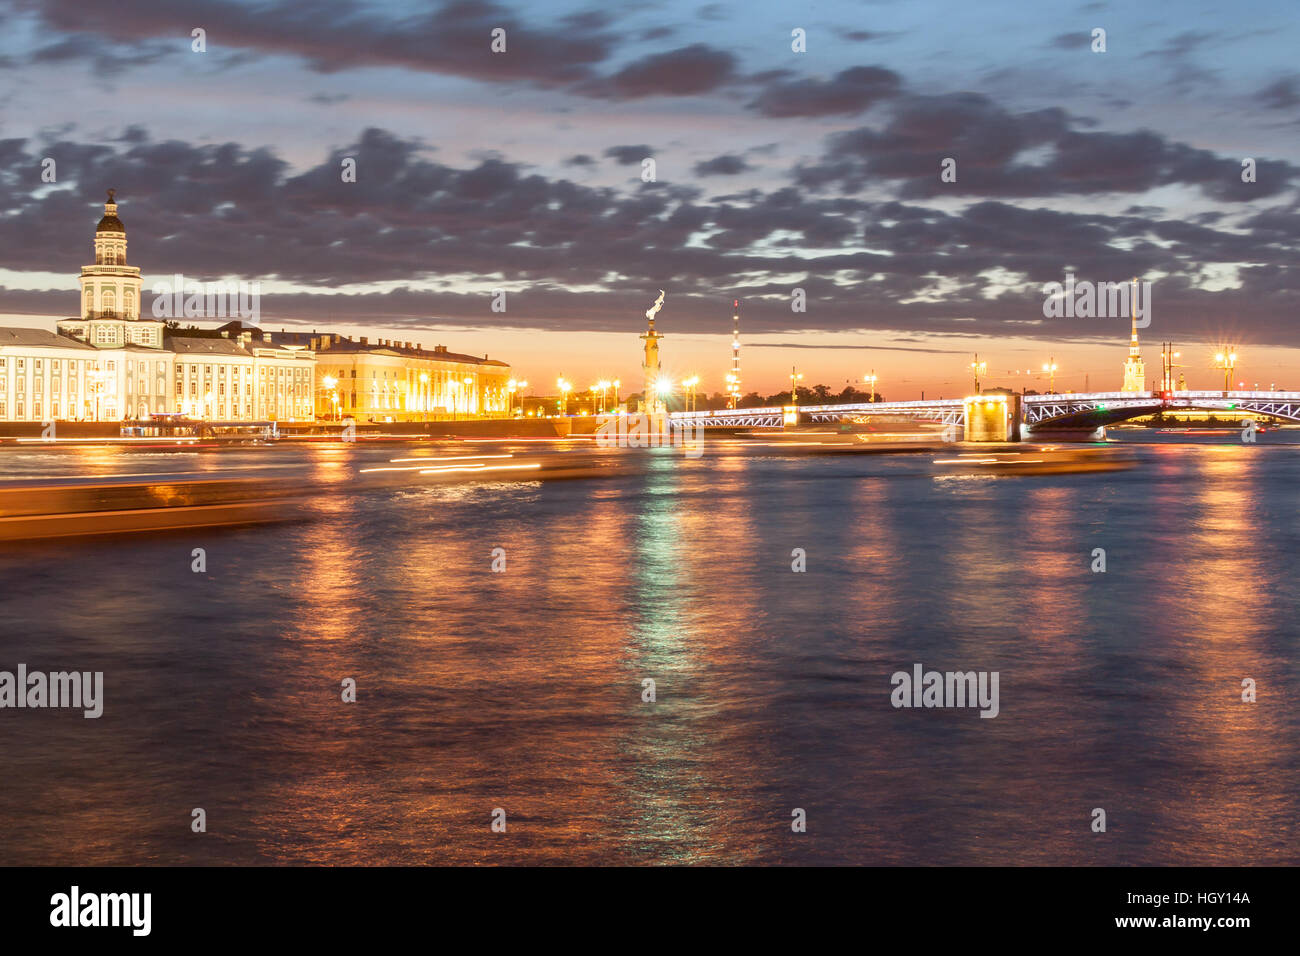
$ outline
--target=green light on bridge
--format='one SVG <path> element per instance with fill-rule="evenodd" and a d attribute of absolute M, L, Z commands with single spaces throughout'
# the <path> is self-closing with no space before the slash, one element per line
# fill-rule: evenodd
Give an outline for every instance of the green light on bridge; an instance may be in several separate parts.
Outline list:
<path fill-rule="evenodd" d="M 1103 404 L 1098 404 L 1095 406 L 1095 410 L 1100 411 L 1105 411 L 1107 407 Z"/>

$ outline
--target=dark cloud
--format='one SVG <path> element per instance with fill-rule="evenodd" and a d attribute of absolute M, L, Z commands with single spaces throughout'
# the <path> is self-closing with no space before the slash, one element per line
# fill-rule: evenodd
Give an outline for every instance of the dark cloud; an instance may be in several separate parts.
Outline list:
<path fill-rule="evenodd" d="M 829 81 L 810 79 L 774 82 L 761 92 L 749 106 L 765 115 L 775 117 L 807 117 L 833 115 L 853 115 L 861 112 L 878 102 L 898 95 L 902 85 L 899 75 L 890 70 L 878 67 L 855 67 L 841 72 Z"/>
<path fill-rule="evenodd" d="M 652 147 L 645 144 L 639 145 L 625 145 L 615 146 L 605 149 L 603 156 L 615 159 L 620 165 L 629 165 L 641 163 L 643 159 L 655 155 Z"/>
<path fill-rule="evenodd" d="M 1290 75 L 1279 79 L 1258 91 L 1256 97 L 1266 109 L 1292 109 L 1300 104 L 1300 77 Z"/>
<path fill-rule="evenodd" d="M 1090 51 L 1092 42 L 1091 31 L 1084 30 L 1062 33 L 1055 36 L 1049 41 L 1048 46 L 1053 48 L 1074 51 Z"/>
<path fill-rule="evenodd" d="M 882 129 L 864 127 L 833 136 L 820 162 L 799 167 L 795 181 L 814 190 L 834 185 L 849 194 L 881 180 L 898 184 L 899 195 L 909 199 L 939 196 L 1040 197 L 1140 192 L 1163 186 L 1179 184 L 1196 187 L 1212 199 L 1247 202 L 1271 197 L 1289 188 L 1300 170 L 1283 161 L 1257 160 L 1257 183 L 1242 183 L 1240 158 L 1225 158 L 1205 150 L 1171 142 L 1148 130 L 1126 133 L 1078 131 L 1063 110 L 1053 109 L 1011 114 L 980 94 L 967 93 L 902 99 Z M 941 164 L 948 157 L 956 161 L 956 182 L 941 181 Z M 1030 162 L 1025 155 L 1034 150 L 1046 152 L 1046 158 Z"/>
<path fill-rule="evenodd" d="M 694 165 L 694 172 L 699 176 L 722 175 L 734 175 L 751 170 L 753 168 L 741 157 L 729 154 L 724 154 L 710 160 L 699 162 Z"/>
<path fill-rule="evenodd" d="M 568 157 L 563 161 L 563 165 L 568 166 L 593 166 L 597 163 L 594 158 L 586 154 L 579 154 Z"/>
<path fill-rule="evenodd" d="M 543 86 L 569 85 L 595 77 L 594 67 L 609 57 L 613 47 L 606 14 L 592 12 L 572 15 L 543 30 L 528 26 L 502 5 L 476 0 L 445 0 L 431 12 L 398 20 L 380 15 L 374 6 L 351 0 L 307 0 L 249 5 L 228 0 L 195 0 L 181 5 L 169 0 L 116 0 L 111 4 L 88 4 L 78 0 L 13 0 L 16 8 L 34 13 L 47 28 L 66 35 L 47 56 L 61 55 L 75 44 L 86 57 L 136 56 L 149 40 L 165 38 L 174 48 L 189 55 L 192 29 L 199 24 L 207 31 L 208 54 L 256 51 L 300 56 L 320 73 L 369 66 L 391 66 L 489 81 L 524 81 Z M 498 27 L 506 31 L 507 51 L 496 55 L 490 51 L 491 31 Z"/>
<path fill-rule="evenodd" d="M 158 43 L 136 43 L 126 50 L 120 50 L 88 34 L 72 34 L 35 49 L 28 57 L 28 62 L 33 64 L 56 63 L 78 60 L 87 60 L 91 65 L 92 70 L 99 78 L 109 78 L 120 74 L 131 68 L 156 62 L 169 55 L 177 55 L 176 47 Z"/>
<path fill-rule="evenodd" d="M 298 170 L 270 150 L 231 142 L 205 145 L 153 140 L 137 128 L 111 143 L 77 141 L 68 133 L 46 140 L 0 139 L 0 255 L 9 270 L 75 274 L 87 258 L 105 187 L 115 186 L 131 242 L 131 262 L 142 267 L 147 284 L 176 272 L 203 279 L 226 275 L 286 282 L 321 291 L 263 296 L 265 320 L 410 328 L 449 323 L 582 330 L 635 328 L 648 290 L 671 290 L 664 328 L 726 332 L 731 295 L 746 298 L 746 329 L 761 333 L 791 329 L 790 289 L 806 290 L 810 307 L 797 321 L 806 329 L 890 329 L 912 333 L 1124 338 L 1126 328 L 1043 320 L 1041 285 L 1070 271 L 1094 281 L 1122 281 L 1133 275 L 1165 275 L 1155 285 L 1161 333 L 1184 340 L 1211 335 L 1224 314 L 1248 325 L 1256 344 L 1298 344 L 1300 334 L 1291 320 L 1300 304 L 1300 283 L 1293 265 L 1300 250 L 1300 217 L 1285 203 L 1217 222 L 1213 216 L 1171 215 L 1136 201 L 1121 215 L 1025 207 L 988 197 L 959 209 L 927 207 L 910 164 L 924 160 L 927 178 L 938 179 L 938 157 L 960 144 L 959 184 L 968 174 L 1002 190 L 1017 174 L 1038 176 L 1034 187 L 1074 193 L 1177 182 L 1224 190 L 1223 159 L 1147 132 L 1076 133 L 1060 110 L 1010 115 L 979 97 L 909 98 L 881 131 L 854 130 L 832 139 L 826 163 L 843 163 L 842 176 L 894 180 L 915 198 L 883 201 L 803 187 L 749 188 L 706 200 L 697 188 L 666 183 L 617 190 L 549 178 L 504 155 L 488 155 L 462 166 L 435 161 L 433 146 L 374 128 Z M 74 312 L 76 294 L 4 290 L 0 311 Z M 1214 263 L 1233 265 L 1241 287 L 1208 292 L 1197 286 Z M 41 192 L 34 172 L 45 155 L 59 162 L 59 189 Z M 488 295 L 472 286 L 513 288 L 509 317 L 491 314 Z M 607 155 L 641 160 L 648 146 L 612 146 Z M 1021 153 L 1041 147 L 1051 157 L 1037 168 L 1023 165 Z M 1287 179 L 1290 167 L 1263 164 L 1260 179 Z M 356 160 L 357 182 L 341 182 L 342 159 Z M 348 286 L 393 285 L 388 292 L 349 294 Z M 1018 276 L 1019 287 L 1003 289 L 994 275 Z"/>
<path fill-rule="evenodd" d="M 621 99 L 635 99 L 656 96 L 684 96 L 708 93 L 736 79 L 736 57 L 728 52 L 697 43 L 665 53 L 649 55 L 622 68 L 607 78 L 585 84 L 579 90 L 587 95 Z"/>

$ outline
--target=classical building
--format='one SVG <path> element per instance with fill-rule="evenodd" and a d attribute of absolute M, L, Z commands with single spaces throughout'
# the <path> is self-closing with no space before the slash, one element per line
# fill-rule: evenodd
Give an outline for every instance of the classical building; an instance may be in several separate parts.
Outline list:
<path fill-rule="evenodd" d="M 320 419 L 341 418 L 381 422 L 432 420 L 462 417 L 506 417 L 509 413 L 511 368 L 507 363 L 489 358 L 450 352 L 443 344 L 426 351 L 420 343 L 363 337 L 353 338 L 331 333 L 282 331 L 266 333 L 268 339 L 284 347 L 306 348 L 316 359 L 316 415 Z"/>
<path fill-rule="evenodd" d="M 0 327 L 0 421 L 117 421 L 170 413 L 223 421 L 287 421 L 354 417 L 358 421 L 401 421 L 458 417 L 504 417 L 510 412 L 509 365 L 499 361 L 387 340 L 354 339 L 327 333 L 266 332 L 235 321 L 216 329 L 181 331 L 143 308 L 140 269 L 127 264 L 127 236 L 111 189 L 94 234 L 95 264 L 82 267 L 80 316 L 57 321 L 57 331 Z"/>

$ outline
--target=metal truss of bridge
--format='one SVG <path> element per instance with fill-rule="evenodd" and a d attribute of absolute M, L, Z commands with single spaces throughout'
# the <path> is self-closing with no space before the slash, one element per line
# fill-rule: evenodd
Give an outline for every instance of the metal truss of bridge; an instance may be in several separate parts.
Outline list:
<path fill-rule="evenodd" d="M 1165 393 L 1120 392 L 1026 396 L 1023 400 L 1023 422 L 1032 427 L 1096 427 L 1159 412 L 1191 410 L 1214 413 L 1264 415 L 1300 423 L 1300 392 L 1198 391 L 1177 391 Z"/>
<path fill-rule="evenodd" d="M 1030 430 L 1094 428 L 1162 411 L 1190 410 L 1271 416 L 1300 424 L 1300 392 L 1196 391 L 1164 392 L 1115 392 L 1016 396 L 1020 402 L 1022 423 Z M 794 416 L 799 423 L 836 423 L 877 415 L 904 416 L 918 421 L 964 426 L 967 403 L 973 399 L 959 398 L 921 401 L 862 403 L 838 405 L 798 406 Z M 675 412 L 670 417 L 674 424 L 689 422 L 706 427 L 781 427 L 787 420 L 787 410 L 778 406 L 705 412 Z"/>
<path fill-rule="evenodd" d="M 961 425 L 964 419 L 963 399 L 947 400 L 864 403 L 796 407 L 800 423 L 835 423 L 871 415 L 903 416 L 917 420 L 945 424 Z M 678 412 L 671 415 L 672 422 L 691 422 L 708 427 L 781 427 L 785 422 L 786 409 L 779 407 L 732 409 L 710 412 Z"/>

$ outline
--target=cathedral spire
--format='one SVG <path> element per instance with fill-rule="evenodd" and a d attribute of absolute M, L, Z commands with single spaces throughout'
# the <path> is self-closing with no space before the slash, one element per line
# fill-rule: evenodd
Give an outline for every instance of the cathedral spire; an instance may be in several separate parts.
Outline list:
<path fill-rule="evenodd" d="M 1140 351 L 1138 337 L 1138 330 L 1136 310 L 1138 290 L 1139 291 L 1138 279 L 1135 276 L 1132 280 L 1132 288 L 1130 297 L 1132 328 L 1131 334 L 1130 355 L 1131 358 L 1140 358 Z"/>
<path fill-rule="evenodd" d="M 1138 280 L 1135 276 L 1132 281 L 1132 286 L 1130 298 L 1132 328 L 1129 354 L 1124 364 L 1124 379 L 1121 391 L 1132 392 L 1145 392 L 1145 373 L 1138 339 L 1136 307 L 1139 288 Z"/>

